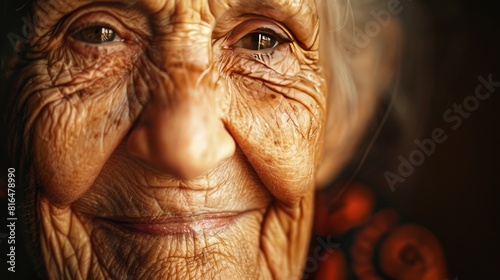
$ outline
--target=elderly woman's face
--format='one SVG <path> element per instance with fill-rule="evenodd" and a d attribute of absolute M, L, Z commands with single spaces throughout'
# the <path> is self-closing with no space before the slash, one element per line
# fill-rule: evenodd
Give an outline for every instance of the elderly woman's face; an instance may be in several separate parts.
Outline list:
<path fill-rule="evenodd" d="M 34 2 L 35 37 L 30 40 L 30 60 L 18 77 L 18 108 L 24 108 L 26 117 L 22 133 L 29 149 L 31 184 L 35 186 L 41 251 L 47 272 L 52 278 L 115 279 L 189 279 L 212 278 L 243 279 L 300 277 L 309 240 L 315 172 L 317 166 L 326 112 L 326 89 L 318 62 L 319 26 L 315 1 L 152 0 L 124 1 L 49 0 Z"/>

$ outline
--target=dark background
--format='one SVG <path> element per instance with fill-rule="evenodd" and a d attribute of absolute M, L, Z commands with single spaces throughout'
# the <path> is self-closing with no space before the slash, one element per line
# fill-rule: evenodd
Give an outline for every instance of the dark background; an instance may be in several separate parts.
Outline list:
<path fill-rule="evenodd" d="M 434 128 L 442 127 L 449 137 L 445 142 L 437 145 L 436 150 L 404 183 L 397 184 L 394 192 L 386 185 L 375 186 L 375 190 L 379 198 L 389 202 L 409 219 L 430 229 L 441 242 L 445 252 L 451 279 L 499 279 L 500 247 L 499 205 L 500 191 L 499 175 L 500 141 L 499 125 L 500 87 L 486 100 L 481 102 L 478 110 L 472 113 L 457 130 L 451 130 L 450 124 L 443 122 L 443 113 L 455 103 L 461 104 L 465 97 L 474 94 L 479 74 L 486 78 L 491 73 L 494 81 L 500 81 L 500 33 L 499 14 L 495 6 L 487 1 L 468 1 L 462 0 L 450 1 L 412 0 L 420 3 L 432 20 L 430 32 L 432 43 L 431 71 L 434 79 L 431 89 L 431 101 L 428 107 L 429 114 L 423 110 L 421 116 L 425 128 L 420 139 L 429 137 Z M 1 0 L 0 24 L 1 30 L 2 59 L 12 49 L 6 35 L 13 31 L 20 34 L 21 16 L 12 12 L 10 6 L 20 2 Z M 7 232 L 6 228 L 0 227 L 0 279 L 34 279 L 29 276 L 32 265 L 23 254 L 16 257 L 16 274 L 6 273 L 6 241 L 1 234 Z M 9 166 L 3 149 L 0 164 L 2 186 L 6 181 L 6 171 Z M 3 198 L 0 205 L 0 224 L 4 223 L 6 215 L 6 202 Z M 17 256 L 24 248 L 19 243 L 21 234 L 17 229 Z M 0 147 L 5 147 L 6 136 L 0 139 Z M 0 135 L 6 135 L 3 127 Z M 5 197 L 3 189 L 0 197 Z"/>
<path fill-rule="evenodd" d="M 446 255 L 451 279 L 499 279 L 500 247 L 500 219 L 499 214 L 500 206 L 500 148 L 500 116 L 499 112 L 500 100 L 500 87 L 486 100 L 481 102 L 478 109 L 454 131 L 448 123 L 443 122 L 443 113 L 452 107 L 454 103 L 462 104 L 464 98 L 475 93 L 479 74 L 486 78 L 491 73 L 494 81 L 500 82 L 500 29 L 498 9 L 487 1 L 465 1 L 422 1 L 426 10 L 434 20 L 434 40 L 433 69 L 434 83 L 430 108 L 430 114 L 422 138 L 430 137 L 432 129 L 440 127 L 444 129 L 449 138 L 443 143 L 437 145 L 436 150 L 403 184 L 396 186 L 396 192 L 391 192 L 388 188 L 377 190 L 381 196 L 390 200 L 399 210 L 433 231 L 443 245 Z"/>

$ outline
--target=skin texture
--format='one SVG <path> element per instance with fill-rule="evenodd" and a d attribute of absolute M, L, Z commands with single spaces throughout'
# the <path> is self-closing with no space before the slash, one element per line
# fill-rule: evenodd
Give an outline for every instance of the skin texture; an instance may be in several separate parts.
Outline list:
<path fill-rule="evenodd" d="M 316 173 L 320 165 L 327 117 L 327 87 L 319 56 L 320 37 L 318 8 L 314 1 L 144 0 L 130 1 L 90 1 L 50 0 L 35 2 L 33 7 L 34 37 L 29 40 L 24 53 L 25 61 L 12 81 L 12 116 L 24 116 L 10 121 L 10 131 L 15 137 L 11 147 L 30 193 L 27 208 L 32 210 L 34 248 L 39 248 L 43 271 L 52 279 L 300 279 L 310 238 Z M 367 75 L 372 78 L 360 88 L 359 109 L 355 122 L 340 122 L 353 115 L 336 114 L 328 138 L 332 157 L 323 168 L 333 176 L 351 154 L 373 111 L 379 96 L 372 93 L 378 75 Z M 101 44 L 84 42 L 81 31 L 88 27 L 110 28 L 118 35 L 113 41 Z M 254 51 L 242 43 L 245 35 L 259 33 L 278 39 L 276 46 Z M 352 66 L 375 71 L 372 48 L 366 48 Z"/>
<path fill-rule="evenodd" d="M 262 3 L 243 1 L 161 1 L 145 0 L 125 6 L 122 2 L 76 1 L 35 1 L 34 11 L 35 35 L 29 42 L 28 63 L 17 78 L 15 85 L 20 90 L 16 101 L 18 113 L 25 116 L 17 133 L 25 135 L 24 144 L 31 162 L 25 164 L 36 192 L 34 196 L 42 258 L 48 277 L 54 279 L 165 279 L 236 278 L 243 279 L 268 278 L 287 279 L 300 277 L 311 225 L 314 179 L 326 110 L 326 89 L 318 59 L 318 20 L 314 1 L 266 1 Z M 257 51 L 234 46 L 241 38 L 259 28 L 269 28 L 283 37 L 274 48 Z M 167 219 L 178 222 L 174 230 L 161 234 L 139 233 L 121 226 L 124 220 L 137 224 L 150 219 Z M 122 40 L 101 44 L 90 44 L 82 41 L 78 31 L 91 26 L 105 26 L 114 30 Z M 210 218 L 231 215 L 231 221 L 216 227 Z"/>

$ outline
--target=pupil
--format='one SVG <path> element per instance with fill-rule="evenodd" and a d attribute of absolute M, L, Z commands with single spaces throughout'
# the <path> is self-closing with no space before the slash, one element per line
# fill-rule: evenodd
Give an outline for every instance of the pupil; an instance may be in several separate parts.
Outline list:
<path fill-rule="evenodd" d="M 251 42 L 250 43 L 251 49 L 255 49 L 259 50 L 260 48 L 260 34 L 256 33 L 253 33 L 250 38 Z"/>
<path fill-rule="evenodd" d="M 275 46 L 276 40 L 272 37 L 268 35 L 261 33 L 255 33 L 247 35 L 244 39 L 243 37 L 243 45 L 246 45 L 248 49 L 257 50 L 259 50 L 271 48 Z"/>
<path fill-rule="evenodd" d="M 259 49 L 264 49 L 268 48 L 273 47 L 272 43 L 272 39 L 268 36 L 264 35 L 262 35 L 260 39 Z"/>
<path fill-rule="evenodd" d="M 257 51 L 266 49 L 270 49 L 275 47 L 279 44 L 278 39 L 271 35 L 264 33 L 254 32 L 246 35 L 239 40 L 234 46 L 244 48 L 250 50 L 257 50 Z"/>
<path fill-rule="evenodd" d="M 97 27 L 95 28 L 91 28 L 85 31 L 87 31 L 88 32 L 84 32 L 83 36 L 84 36 L 86 40 L 85 41 L 92 43 L 97 43 L 110 42 L 114 40 L 116 36 L 116 34 L 112 29 L 101 27 Z"/>

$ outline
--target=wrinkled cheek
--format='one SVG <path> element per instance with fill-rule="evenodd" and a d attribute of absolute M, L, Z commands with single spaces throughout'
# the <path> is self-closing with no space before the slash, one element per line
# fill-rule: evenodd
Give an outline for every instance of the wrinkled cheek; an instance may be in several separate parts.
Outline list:
<path fill-rule="evenodd" d="M 118 89 L 108 94 L 106 92 L 83 100 L 75 94 L 69 95 L 65 98 L 48 104 L 42 111 L 34 124 L 32 145 L 34 170 L 39 184 L 43 186 L 43 192 L 51 202 L 62 206 L 67 205 L 79 198 L 91 185 L 99 173 L 104 164 L 124 136 L 131 125 L 128 115 L 126 94 L 124 89 Z"/>
<path fill-rule="evenodd" d="M 321 130 L 323 123 L 323 115 L 321 111 L 312 112 L 306 108 L 302 102 L 288 98 L 265 87 L 257 88 L 254 83 L 253 88 L 239 86 L 238 91 L 243 92 L 233 97 L 230 114 L 227 120 L 227 127 L 259 176 L 272 194 L 279 200 L 287 204 L 293 204 L 298 201 L 313 187 L 317 153 L 320 142 Z"/>

